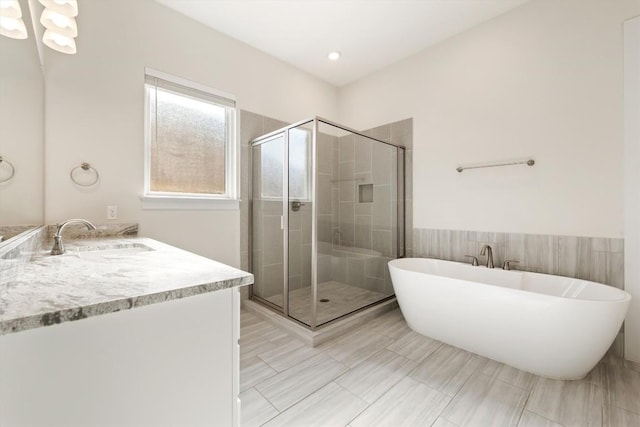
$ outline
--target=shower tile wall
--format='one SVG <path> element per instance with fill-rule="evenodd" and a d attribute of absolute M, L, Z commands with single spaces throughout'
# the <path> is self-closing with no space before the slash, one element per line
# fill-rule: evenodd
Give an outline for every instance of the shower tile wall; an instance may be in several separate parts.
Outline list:
<path fill-rule="evenodd" d="M 529 234 L 426 229 L 415 228 L 413 232 L 414 236 L 414 254 L 418 257 L 427 257 L 462 262 L 471 262 L 465 255 L 472 255 L 478 257 L 481 266 L 487 259 L 479 255 L 481 247 L 486 244 L 492 246 L 495 266 L 500 268 L 505 259 L 520 261 L 512 265 L 514 269 L 571 277 L 597 282 L 624 289 L 624 239 Z M 621 333 L 614 344 L 613 352 L 622 357 L 623 337 Z"/>

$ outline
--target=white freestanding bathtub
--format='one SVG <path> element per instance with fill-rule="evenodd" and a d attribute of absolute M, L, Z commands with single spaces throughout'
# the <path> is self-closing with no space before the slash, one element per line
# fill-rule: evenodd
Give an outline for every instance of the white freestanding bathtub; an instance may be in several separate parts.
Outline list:
<path fill-rule="evenodd" d="M 585 376 L 604 355 L 615 339 L 625 317 L 631 297 L 628 293 L 616 288 L 592 282 L 565 277 L 511 270 L 491 269 L 454 262 L 424 258 L 406 258 L 389 261 L 389 268 L 396 296 L 401 310 L 410 328 L 421 334 L 538 375 L 558 379 L 579 379 Z"/>

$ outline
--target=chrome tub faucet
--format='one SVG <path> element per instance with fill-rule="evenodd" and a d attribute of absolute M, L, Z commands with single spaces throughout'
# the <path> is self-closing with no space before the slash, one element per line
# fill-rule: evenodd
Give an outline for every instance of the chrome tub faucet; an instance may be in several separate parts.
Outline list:
<path fill-rule="evenodd" d="M 485 255 L 486 253 L 487 258 L 486 267 L 489 268 L 494 268 L 494 263 L 493 258 L 492 249 L 489 245 L 485 245 L 481 248 L 480 255 Z"/>

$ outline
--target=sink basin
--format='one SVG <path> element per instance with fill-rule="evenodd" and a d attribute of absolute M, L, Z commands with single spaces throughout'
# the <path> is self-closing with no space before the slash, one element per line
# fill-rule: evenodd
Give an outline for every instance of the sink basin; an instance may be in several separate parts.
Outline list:
<path fill-rule="evenodd" d="M 156 250 L 141 243 L 115 243 L 96 246 L 82 246 L 75 249 L 69 249 L 66 254 L 78 256 L 80 258 L 97 258 L 114 259 L 136 255 Z"/>

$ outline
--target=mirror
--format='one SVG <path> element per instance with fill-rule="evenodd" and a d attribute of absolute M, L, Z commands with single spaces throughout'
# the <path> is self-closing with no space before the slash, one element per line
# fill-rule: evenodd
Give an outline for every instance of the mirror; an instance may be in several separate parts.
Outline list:
<path fill-rule="evenodd" d="M 0 164 L 0 234 L 4 239 L 0 247 L 6 244 L 13 237 L 43 223 L 43 185 L 44 113 L 44 81 L 29 8 L 29 2 L 25 0 L 18 0 L 22 10 L 22 15 L 28 34 L 28 39 L 15 39 L 0 35 L 0 156 L 2 160 Z"/>

